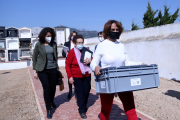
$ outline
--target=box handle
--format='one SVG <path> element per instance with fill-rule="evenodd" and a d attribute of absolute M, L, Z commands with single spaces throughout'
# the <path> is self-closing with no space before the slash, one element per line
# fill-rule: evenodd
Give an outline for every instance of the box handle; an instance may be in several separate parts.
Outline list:
<path fill-rule="evenodd" d="M 140 70 L 134 71 L 134 72 L 130 70 L 130 67 L 129 70 L 129 74 L 142 73 L 142 69 L 140 65 Z"/>

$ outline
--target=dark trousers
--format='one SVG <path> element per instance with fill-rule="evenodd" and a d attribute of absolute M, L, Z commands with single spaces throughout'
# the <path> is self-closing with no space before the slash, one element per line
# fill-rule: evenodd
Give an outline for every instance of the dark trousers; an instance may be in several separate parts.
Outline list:
<path fill-rule="evenodd" d="M 74 80 L 75 89 L 77 96 L 77 102 L 79 109 L 78 109 L 80 114 L 82 113 L 86 113 L 87 111 L 87 104 L 90 91 L 91 87 L 91 74 L 90 76 L 82 78 L 73 78 Z"/>
<path fill-rule="evenodd" d="M 69 80 L 68 78 L 68 82 L 69 90 L 68 99 L 71 99 L 72 95 L 72 85 L 69 81 Z M 76 100 L 77 98 L 76 91 L 75 90 L 75 86 L 74 88 L 74 92 Z"/>
<path fill-rule="evenodd" d="M 56 89 L 57 75 L 57 69 L 55 68 L 53 69 L 46 69 L 41 72 L 38 72 L 38 76 L 42 84 L 44 95 L 44 100 L 46 105 L 46 109 L 49 110 L 51 109 L 51 103 L 53 102 L 55 94 Z"/>

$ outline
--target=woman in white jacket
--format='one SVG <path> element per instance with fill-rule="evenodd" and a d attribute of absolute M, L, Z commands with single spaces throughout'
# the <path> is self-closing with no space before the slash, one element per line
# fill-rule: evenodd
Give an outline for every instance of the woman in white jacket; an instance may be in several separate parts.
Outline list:
<path fill-rule="evenodd" d="M 122 26 L 121 25 L 118 21 L 112 20 L 110 20 L 105 24 L 103 32 L 103 36 L 105 40 L 103 42 L 99 43 L 97 48 L 94 54 L 93 59 L 90 66 L 93 71 L 95 71 L 96 76 L 97 75 L 100 75 L 100 69 L 110 67 L 117 67 L 131 65 L 144 65 L 144 63 L 139 62 L 135 62 L 129 61 L 125 48 L 123 44 L 118 42 L 117 40 L 121 34 L 123 30 Z M 118 93 L 118 95 L 121 100 L 123 104 L 124 109 L 127 116 L 128 120 L 138 120 L 138 118 L 135 109 L 134 99 L 133 92 L 120 92 L 122 93 Z M 101 102 L 101 108 L 100 119 L 103 120 L 109 120 L 109 116 L 111 111 L 114 95 L 115 94 L 102 94 L 101 92 L 100 96 Z M 99 62 L 101 61 L 101 64 L 102 68 L 99 66 Z"/>

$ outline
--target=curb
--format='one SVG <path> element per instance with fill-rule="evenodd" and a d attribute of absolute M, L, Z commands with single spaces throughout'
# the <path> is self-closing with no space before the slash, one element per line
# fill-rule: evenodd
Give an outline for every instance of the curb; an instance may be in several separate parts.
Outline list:
<path fill-rule="evenodd" d="M 38 99 L 34 86 L 31 76 L 31 74 L 29 70 L 29 67 L 27 67 L 28 69 L 29 76 L 31 83 L 33 89 L 34 95 L 38 109 L 40 115 L 40 119 L 43 120 L 45 120 L 43 112 Z"/>

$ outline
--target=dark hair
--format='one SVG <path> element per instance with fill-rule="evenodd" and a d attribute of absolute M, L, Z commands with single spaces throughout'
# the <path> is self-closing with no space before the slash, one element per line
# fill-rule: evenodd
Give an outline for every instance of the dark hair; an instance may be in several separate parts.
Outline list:
<path fill-rule="evenodd" d="M 74 35 L 73 42 L 75 45 L 77 43 L 77 39 L 81 38 L 83 41 L 84 43 L 84 37 L 81 35 L 76 35 L 75 37 Z"/>
<path fill-rule="evenodd" d="M 123 30 L 122 26 L 121 25 L 118 21 L 114 20 L 109 20 L 104 26 L 103 35 L 104 39 L 107 39 L 109 37 L 109 33 L 111 30 L 111 26 L 114 22 L 116 25 L 119 29 L 120 34 L 120 36 Z"/>
<path fill-rule="evenodd" d="M 55 30 L 49 27 L 46 27 L 42 29 L 38 37 L 39 39 L 40 44 L 41 43 L 45 43 L 45 37 L 48 32 L 51 33 L 51 37 L 52 37 L 51 41 L 54 42 L 56 35 L 55 31 L 53 31 Z"/>
<path fill-rule="evenodd" d="M 76 35 L 78 35 L 77 32 L 76 31 L 72 31 L 69 36 L 68 39 L 71 40 L 71 38 L 73 35 L 73 33 L 76 33 Z"/>
<path fill-rule="evenodd" d="M 101 30 L 99 33 L 98 31 L 98 36 L 103 33 Z"/>

